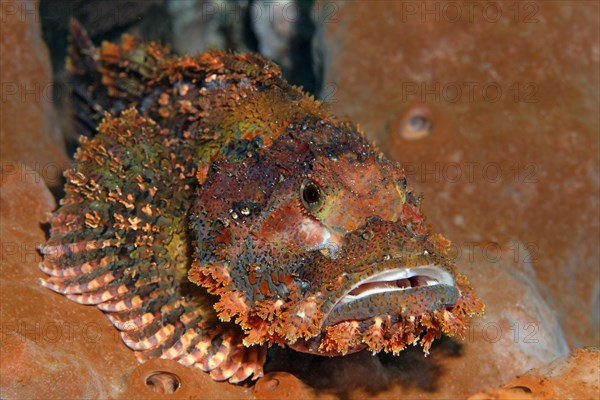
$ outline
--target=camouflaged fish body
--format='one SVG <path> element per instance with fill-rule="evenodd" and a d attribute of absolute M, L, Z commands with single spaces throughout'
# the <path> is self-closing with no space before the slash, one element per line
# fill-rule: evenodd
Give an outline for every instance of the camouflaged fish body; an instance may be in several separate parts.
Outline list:
<path fill-rule="evenodd" d="M 426 352 L 439 335 L 461 336 L 465 328 L 465 317 L 482 311 L 467 282 L 447 257 L 449 242 L 426 227 L 416 198 L 399 167 L 385 159 L 354 125 L 335 119 L 322 104 L 282 79 L 279 68 L 259 56 L 214 52 L 178 57 L 156 44 L 144 44 L 127 35 L 120 45 L 105 43 L 97 50 L 77 24 L 73 23 L 69 69 L 81 85 L 74 88 L 80 99 L 76 113 L 80 131 L 96 134 L 91 138 L 82 137 L 74 168 L 66 172 L 66 195 L 51 220 L 50 240 L 40 248 L 45 257 L 40 269 L 50 276 L 42 284 L 79 303 L 97 305 L 122 333 L 123 340 L 141 360 L 162 356 L 209 371 L 214 379 L 235 382 L 261 377 L 267 345 L 279 344 L 315 354 L 338 355 L 361 350 L 399 352 L 408 344 L 422 343 Z"/>

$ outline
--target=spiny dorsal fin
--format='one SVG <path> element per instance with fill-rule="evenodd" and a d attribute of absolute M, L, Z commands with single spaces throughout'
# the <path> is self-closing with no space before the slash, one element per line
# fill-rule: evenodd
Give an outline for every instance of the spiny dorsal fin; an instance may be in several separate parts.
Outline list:
<path fill-rule="evenodd" d="M 170 50 L 155 43 L 144 44 L 133 36 L 124 33 L 120 44 L 116 44 L 105 42 L 99 47 L 94 46 L 87 32 L 77 20 L 71 19 L 69 27 L 69 48 L 66 62 L 72 93 L 71 100 L 76 132 L 81 135 L 92 137 L 97 133 L 97 127 L 104 117 L 106 112 L 114 116 L 118 115 L 127 108 L 132 106 L 140 110 L 144 100 L 149 94 L 148 80 L 154 78 L 157 64 L 170 54 Z"/>
<path fill-rule="evenodd" d="M 102 85 L 98 62 L 98 51 L 92 42 L 87 32 L 79 22 L 72 18 L 69 24 L 69 45 L 66 65 L 69 76 L 69 83 L 71 87 L 71 104 L 76 134 L 92 137 L 97 133 L 97 127 L 103 116 L 105 110 L 102 103 L 106 102 L 107 94 Z"/>

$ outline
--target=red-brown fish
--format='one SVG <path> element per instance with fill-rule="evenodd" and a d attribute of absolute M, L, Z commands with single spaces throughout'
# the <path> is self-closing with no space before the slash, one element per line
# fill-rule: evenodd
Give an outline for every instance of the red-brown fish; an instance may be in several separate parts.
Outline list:
<path fill-rule="evenodd" d="M 282 79 L 278 66 L 260 56 L 213 51 L 195 56 L 176 56 L 156 43 L 145 44 L 126 34 L 121 44 L 105 43 L 96 49 L 80 26 L 73 21 L 68 69 L 77 83 L 74 90 L 78 129 L 90 137 L 82 136 L 74 167 L 66 172 L 66 194 L 51 220 L 50 240 L 40 248 L 45 258 L 40 267 L 48 276 L 42 284 L 78 303 L 94 305 L 103 310 L 141 361 L 158 356 L 209 371 L 215 380 L 241 381 L 262 376 L 267 347 L 276 343 L 314 354 L 341 355 L 364 349 L 398 353 L 408 345 L 420 343 L 426 352 L 439 335 L 462 336 L 467 318 L 484 310 L 464 276 L 458 273 L 448 254 L 449 242 L 426 225 L 416 196 L 398 165 L 387 160 L 353 123 L 336 119 L 324 104 Z"/>

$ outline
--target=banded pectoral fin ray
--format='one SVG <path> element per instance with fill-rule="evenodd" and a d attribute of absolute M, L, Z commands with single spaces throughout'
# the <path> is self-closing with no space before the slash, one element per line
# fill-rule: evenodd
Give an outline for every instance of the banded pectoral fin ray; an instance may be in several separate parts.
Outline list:
<path fill-rule="evenodd" d="M 96 305 L 121 332 L 124 343 L 133 350 L 140 361 L 158 357 L 169 359 L 210 372 L 213 379 L 240 382 L 250 377 L 262 377 L 266 351 L 258 346 L 244 347 L 242 330 L 237 325 L 220 322 L 213 308 L 214 297 L 187 279 L 191 251 L 188 247 L 186 198 L 193 195 L 193 159 L 176 159 L 171 154 L 185 155 L 166 146 L 159 147 L 163 153 L 138 151 L 152 146 L 161 139 L 157 125 L 132 111 L 126 111 L 120 118 L 104 120 L 95 139 L 84 140 L 76 158 L 87 162 L 79 162 L 67 173 L 66 198 L 51 220 L 51 239 L 39 249 L 45 257 L 39 268 L 48 275 L 41 284 L 81 304 Z M 189 166 L 191 174 L 182 174 L 178 177 L 166 176 L 165 160 L 180 166 Z M 94 162 L 98 155 L 107 151 L 113 155 L 110 175 L 106 171 L 106 163 Z M 142 178 L 126 166 L 145 165 L 147 170 Z"/>

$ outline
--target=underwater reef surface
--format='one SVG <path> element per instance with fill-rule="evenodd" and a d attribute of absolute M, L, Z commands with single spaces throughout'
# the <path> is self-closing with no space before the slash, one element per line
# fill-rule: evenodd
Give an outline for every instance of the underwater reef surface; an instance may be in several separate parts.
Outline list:
<path fill-rule="evenodd" d="M 469 397 L 469 400 L 510 399 L 537 399 L 541 398 L 554 399 L 570 398 L 577 399 L 597 398 L 598 390 L 598 377 L 600 373 L 600 353 L 597 347 L 585 347 L 576 350 L 567 357 L 560 358 L 542 367 L 533 369 L 511 381 L 506 383 L 500 388 L 487 390 Z"/>
<path fill-rule="evenodd" d="M 598 397 L 598 350 L 577 350 L 565 358 L 570 349 L 585 345 L 598 345 L 598 105 L 598 9 L 596 3 L 536 3 L 537 9 L 521 9 L 521 19 L 535 18 L 537 22 L 524 23 L 502 3 L 507 20 L 476 19 L 448 22 L 448 15 L 426 22 L 416 9 L 403 10 L 394 2 L 359 3 L 315 3 L 323 10 L 315 39 L 323 70 L 323 94 L 338 114 L 351 116 L 393 158 L 403 163 L 413 186 L 424 193 L 424 207 L 430 221 L 455 244 L 457 263 L 486 305 L 486 316 L 476 320 L 464 341 L 440 340 L 426 359 L 419 348 L 409 349 L 399 356 L 374 356 L 366 352 L 338 358 L 316 357 L 276 348 L 270 352 L 265 376 L 252 387 L 213 382 L 207 374 L 164 359 L 139 365 L 99 309 L 77 305 L 39 286 L 37 246 L 45 241 L 48 213 L 56 208 L 55 194 L 60 193 L 60 171 L 70 166 L 53 108 L 53 97 L 43 91 L 51 85 L 48 53 L 40 36 L 39 19 L 2 4 L 1 44 L 2 102 L 1 110 L 0 252 L 0 398 L 161 398 L 174 391 L 172 398 L 398 398 L 447 398 L 451 397 L 514 398 Z M 488 92 L 474 91 L 472 101 L 464 85 L 488 87 Z M 509 98 L 492 96 L 492 87 L 500 87 Z M 36 11 L 36 1 L 12 3 Z M 465 90 L 461 97 L 456 94 L 454 83 Z"/>

